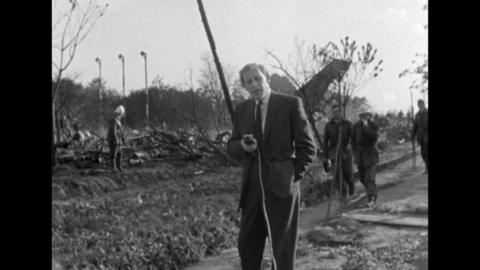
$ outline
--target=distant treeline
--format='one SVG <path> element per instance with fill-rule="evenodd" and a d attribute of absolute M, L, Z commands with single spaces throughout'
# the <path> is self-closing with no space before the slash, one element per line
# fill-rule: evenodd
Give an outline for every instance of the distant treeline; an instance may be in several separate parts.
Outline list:
<path fill-rule="evenodd" d="M 132 90 L 125 98 L 115 90 L 106 88 L 105 83 L 95 79 L 85 86 L 69 78 L 63 78 L 58 93 L 56 109 L 57 127 L 60 127 L 57 136 L 62 137 L 61 131 L 68 123 L 77 122 L 81 128 L 90 130 L 101 136 L 105 135 L 107 123 L 112 116 L 113 110 L 119 105 L 124 105 L 126 109 L 125 125 L 131 129 L 143 129 L 146 125 L 146 96 L 145 89 Z M 212 88 L 180 89 L 157 81 L 148 89 L 149 101 L 149 118 L 150 126 L 164 128 L 168 130 L 188 129 L 200 127 L 206 131 L 220 132 L 231 128 L 231 121 L 221 89 Z M 375 114 L 375 118 L 383 129 L 391 131 L 389 137 L 407 137 L 406 135 L 411 117 L 410 112 L 405 115 L 402 111 L 396 112 L 391 111 L 383 115 Z M 369 107 L 368 100 L 364 97 L 352 97 L 346 109 L 346 117 L 354 123 L 358 118 L 358 112 Z M 230 87 L 231 96 L 234 106 L 246 99 L 248 95 L 238 84 Z M 324 118 L 329 119 L 329 112 L 330 102 L 326 101 L 326 107 L 320 115 Z"/>
<path fill-rule="evenodd" d="M 61 82 L 58 94 L 56 110 L 58 126 L 60 122 L 77 122 L 83 128 L 89 129 L 104 135 L 105 130 L 108 120 L 112 115 L 113 110 L 119 105 L 124 105 L 126 109 L 125 126 L 134 129 L 143 129 L 146 124 L 146 94 L 145 89 L 133 90 L 125 97 L 112 89 L 106 89 L 105 83 L 95 79 L 85 86 L 69 78 L 64 78 Z M 206 130 L 219 130 L 231 128 L 231 120 L 220 89 L 215 93 L 201 89 L 179 89 L 158 82 L 148 89 L 149 115 L 150 126 L 158 126 L 173 130 L 180 128 L 190 129 L 188 128 L 200 127 Z M 242 93 L 238 87 L 232 87 L 231 94 L 234 106 L 246 98 L 245 93 Z"/>

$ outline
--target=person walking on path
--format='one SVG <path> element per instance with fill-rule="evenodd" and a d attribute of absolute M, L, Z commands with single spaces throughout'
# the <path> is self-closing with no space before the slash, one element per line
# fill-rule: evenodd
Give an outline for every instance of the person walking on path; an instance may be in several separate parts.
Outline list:
<path fill-rule="evenodd" d="M 412 140 L 415 140 L 415 136 L 421 148 L 421 155 L 423 160 L 425 164 L 425 170 L 424 174 L 428 174 L 428 109 L 426 108 L 424 100 L 419 99 L 417 103 L 419 110 L 415 115 L 412 136 Z"/>
<path fill-rule="evenodd" d="M 324 139 L 325 151 L 324 161 L 327 164 L 332 164 L 328 167 L 337 168 L 337 172 L 334 172 L 335 178 L 335 186 L 337 190 L 342 192 L 341 197 L 346 199 L 347 189 L 347 183 L 348 185 L 348 192 L 351 197 L 354 193 L 353 170 L 353 156 L 351 148 L 349 145 L 352 135 L 352 123 L 348 120 L 343 118 L 340 105 L 334 105 L 332 108 L 332 118 L 326 125 L 324 129 Z M 339 156 L 341 159 L 341 166 L 337 167 L 335 161 L 339 135 L 340 125 L 342 126 L 341 145 Z M 340 178 L 342 178 L 342 183 L 340 183 Z M 342 177 L 340 177 L 340 173 L 342 173 Z"/>
<path fill-rule="evenodd" d="M 228 144 L 228 152 L 234 159 L 243 161 L 242 189 L 239 205 L 241 212 L 240 229 L 238 239 L 238 248 L 242 270 L 261 270 L 266 237 L 268 237 L 273 251 L 273 266 L 277 270 L 293 270 L 295 263 L 297 236 L 299 216 L 300 193 L 298 181 L 303 178 L 307 164 L 313 161 L 316 155 L 316 149 L 311 128 L 308 121 L 300 98 L 271 92 L 269 84 L 269 76 L 264 66 L 253 63 L 243 67 L 240 72 L 241 85 L 250 93 L 250 99 L 238 104 L 235 110 L 232 136 Z"/>
<path fill-rule="evenodd" d="M 376 174 L 376 166 L 379 160 L 379 154 L 376 148 L 376 144 L 378 137 L 379 126 L 373 121 L 371 112 L 363 112 L 359 114 L 360 120 L 354 124 L 352 136 L 352 146 L 354 157 L 354 161 L 358 169 L 358 176 L 360 181 L 366 190 L 368 199 L 367 205 L 370 207 L 374 206 L 377 199 Z"/>
<path fill-rule="evenodd" d="M 109 122 L 107 137 L 108 145 L 109 143 L 110 157 L 111 167 L 114 172 L 123 171 L 122 164 L 122 157 L 121 148 L 125 143 L 124 135 L 123 132 L 123 128 L 121 122 L 122 117 L 125 115 L 125 108 L 121 105 L 116 108 L 114 112 L 114 116 Z"/>

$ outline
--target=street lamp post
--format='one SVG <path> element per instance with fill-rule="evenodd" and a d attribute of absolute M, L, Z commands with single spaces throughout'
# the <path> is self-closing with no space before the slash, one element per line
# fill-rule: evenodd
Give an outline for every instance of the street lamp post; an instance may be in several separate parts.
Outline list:
<path fill-rule="evenodd" d="M 146 125 L 148 128 L 149 124 L 149 114 L 148 89 L 147 69 L 147 55 L 143 50 L 142 52 L 141 50 L 140 55 L 144 57 L 145 63 L 145 83 L 146 101 Z"/>
<path fill-rule="evenodd" d="M 95 58 L 95 62 L 97 62 L 99 67 L 99 77 L 98 75 L 99 81 L 99 97 L 100 101 L 102 99 L 101 90 L 101 77 L 102 79 L 101 72 L 101 59 L 97 57 Z"/>
<path fill-rule="evenodd" d="M 99 123 L 98 123 L 100 128 L 102 119 L 103 112 L 102 105 L 102 87 L 101 64 L 101 60 L 99 57 L 95 57 L 95 62 L 97 62 L 99 67 L 99 74 L 98 78 L 99 86 L 98 92 L 99 90 L 99 120 L 98 118 Z"/>
<path fill-rule="evenodd" d="M 123 95 L 125 98 L 125 59 L 123 55 L 121 54 L 119 54 L 118 58 L 121 60 L 122 64 L 122 81 Z"/>

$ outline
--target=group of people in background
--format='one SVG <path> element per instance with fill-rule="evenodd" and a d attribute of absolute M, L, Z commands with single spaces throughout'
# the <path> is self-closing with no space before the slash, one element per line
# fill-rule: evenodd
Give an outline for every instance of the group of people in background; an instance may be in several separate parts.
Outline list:
<path fill-rule="evenodd" d="M 352 125 L 350 121 L 342 116 L 340 104 L 332 106 L 332 117 L 325 127 L 324 132 L 324 141 L 325 151 L 323 159 L 324 168 L 328 172 L 332 167 L 335 178 L 334 183 L 336 190 L 340 192 L 343 199 L 347 197 L 347 189 L 350 196 L 354 195 L 355 189 L 355 184 L 353 180 L 353 162 L 357 165 L 359 179 L 366 189 L 368 201 L 367 202 L 368 206 L 373 206 L 377 198 L 377 190 L 375 180 L 375 169 L 379 159 L 379 154 L 376 145 L 378 137 L 378 125 L 373 121 L 371 112 L 365 111 L 359 114 L 359 121 Z"/>
<path fill-rule="evenodd" d="M 367 204 L 370 208 L 375 204 L 378 197 L 376 183 L 376 166 L 379 161 L 379 153 L 376 146 L 379 134 L 379 126 L 372 118 L 372 113 L 367 111 L 359 113 L 359 119 L 353 126 L 350 121 L 342 116 L 342 108 L 338 105 L 333 105 L 331 112 L 332 116 L 329 122 L 325 125 L 324 132 L 324 140 L 325 152 L 323 156 L 323 162 L 326 173 L 333 169 L 335 188 L 340 194 L 342 199 L 346 199 L 347 195 L 353 196 L 355 191 L 355 185 L 353 179 L 353 163 L 356 164 L 358 171 L 358 178 L 365 188 L 367 195 Z M 421 148 L 421 155 L 425 165 L 425 170 L 424 174 L 428 174 L 428 111 L 426 108 L 424 100 L 421 99 L 417 102 L 419 110 L 415 115 L 412 134 L 412 140 L 416 140 L 419 144 Z M 337 153 L 338 146 L 340 148 Z"/>

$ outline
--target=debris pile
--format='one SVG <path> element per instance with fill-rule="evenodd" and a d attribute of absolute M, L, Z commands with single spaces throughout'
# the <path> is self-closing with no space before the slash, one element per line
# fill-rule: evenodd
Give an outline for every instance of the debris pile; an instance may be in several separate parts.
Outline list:
<path fill-rule="evenodd" d="M 147 160 L 179 160 L 188 161 L 197 160 L 207 156 L 214 155 L 226 148 L 226 144 L 231 135 L 230 131 L 226 131 L 216 134 L 214 141 L 196 130 L 186 130 L 180 129 L 175 132 L 169 132 L 158 129 L 150 129 L 142 134 L 138 132 L 133 132 L 134 136 L 127 136 L 125 144 L 122 148 L 123 160 L 128 162 L 130 166 L 135 166 L 143 164 Z M 104 164 L 108 162 L 109 148 L 105 137 L 97 136 L 86 140 L 72 140 L 57 144 L 57 156 L 59 164 L 73 163 L 78 167 L 84 168 L 97 164 Z"/>

